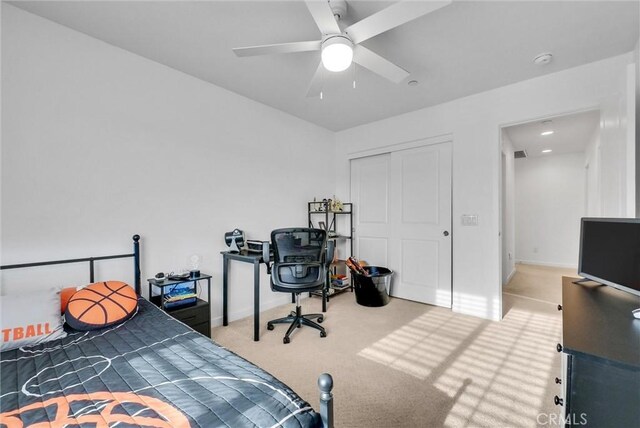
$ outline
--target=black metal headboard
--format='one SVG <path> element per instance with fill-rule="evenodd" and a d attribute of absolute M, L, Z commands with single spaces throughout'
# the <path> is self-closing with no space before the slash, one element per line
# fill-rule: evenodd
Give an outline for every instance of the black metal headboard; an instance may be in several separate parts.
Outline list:
<path fill-rule="evenodd" d="M 18 264 L 6 265 L 0 266 L 0 270 L 35 267 L 51 265 L 88 262 L 90 271 L 90 281 L 91 283 L 95 282 L 94 275 L 94 262 L 96 261 L 114 259 L 127 258 L 132 257 L 134 260 L 134 271 L 135 291 L 139 296 L 141 293 L 141 282 L 140 259 L 140 236 L 136 234 L 132 237 L 133 241 L 133 253 L 129 254 L 124 254 L 104 256 L 71 259 L 51 261 Z"/>

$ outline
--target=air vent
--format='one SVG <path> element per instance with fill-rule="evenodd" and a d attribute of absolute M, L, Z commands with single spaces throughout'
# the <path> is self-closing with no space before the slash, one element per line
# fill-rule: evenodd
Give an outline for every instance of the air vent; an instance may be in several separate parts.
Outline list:
<path fill-rule="evenodd" d="M 517 159 L 522 158 L 526 158 L 527 156 L 527 154 L 525 150 L 514 151 L 514 158 Z"/>

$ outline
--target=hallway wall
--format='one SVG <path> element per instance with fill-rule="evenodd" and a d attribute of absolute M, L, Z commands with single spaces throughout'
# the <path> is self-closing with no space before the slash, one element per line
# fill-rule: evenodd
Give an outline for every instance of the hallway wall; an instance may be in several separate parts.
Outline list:
<path fill-rule="evenodd" d="M 585 183 L 584 152 L 520 159 L 515 160 L 515 189 L 516 257 L 519 262 L 561 267 L 577 267 L 579 248 L 580 219 L 585 213 Z"/>

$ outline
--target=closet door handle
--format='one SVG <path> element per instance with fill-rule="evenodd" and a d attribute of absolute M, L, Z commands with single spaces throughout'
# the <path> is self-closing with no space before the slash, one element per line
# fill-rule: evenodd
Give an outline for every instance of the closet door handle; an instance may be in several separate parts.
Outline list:
<path fill-rule="evenodd" d="M 444 237 L 449 236 L 449 232 L 445 230 L 443 233 L 443 235 L 446 236 Z"/>

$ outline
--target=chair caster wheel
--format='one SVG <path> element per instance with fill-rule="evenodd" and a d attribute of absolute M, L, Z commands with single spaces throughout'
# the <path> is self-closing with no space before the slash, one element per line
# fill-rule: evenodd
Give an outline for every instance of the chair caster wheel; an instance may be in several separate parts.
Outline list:
<path fill-rule="evenodd" d="M 284 337 L 283 339 L 283 343 L 286 344 L 290 343 L 290 338 L 288 337 Z"/>
<path fill-rule="evenodd" d="M 320 337 L 325 337 L 327 336 L 326 332 L 322 332 L 321 330 L 320 335 Z"/>
<path fill-rule="evenodd" d="M 318 323 L 322 323 L 323 321 L 323 317 L 319 317 L 317 320 Z"/>
<path fill-rule="evenodd" d="M 267 329 L 271 331 L 272 330 L 274 330 L 274 325 L 270 323 L 267 324 Z"/>

